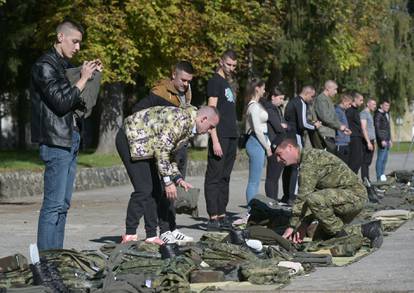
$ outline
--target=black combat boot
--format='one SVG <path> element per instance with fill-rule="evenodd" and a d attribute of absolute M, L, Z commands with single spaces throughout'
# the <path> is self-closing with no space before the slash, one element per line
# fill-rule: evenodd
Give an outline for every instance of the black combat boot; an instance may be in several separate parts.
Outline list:
<path fill-rule="evenodd" d="M 368 195 L 369 202 L 376 203 L 380 202 L 379 201 L 378 195 L 375 188 L 372 185 L 368 178 L 365 177 L 364 180 L 364 184 L 366 188 Z"/>
<path fill-rule="evenodd" d="M 159 249 L 159 253 L 161 254 L 161 258 L 163 259 L 167 259 L 176 257 L 176 256 L 180 255 L 180 252 L 177 243 L 167 243 L 165 244 L 160 246 Z"/>
<path fill-rule="evenodd" d="M 230 243 L 237 245 L 243 245 L 245 244 L 245 240 L 249 238 L 249 231 L 247 230 L 231 229 L 229 232 L 230 239 Z"/>
<path fill-rule="evenodd" d="M 383 242 L 383 234 L 381 222 L 380 220 L 376 220 L 362 225 L 361 228 L 362 235 L 367 238 L 371 241 L 371 247 L 374 248 L 380 248 Z"/>

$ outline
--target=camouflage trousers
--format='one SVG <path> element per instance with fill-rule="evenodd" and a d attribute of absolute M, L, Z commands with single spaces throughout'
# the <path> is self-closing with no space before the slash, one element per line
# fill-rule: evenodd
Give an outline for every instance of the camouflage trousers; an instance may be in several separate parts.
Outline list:
<path fill-rule="evenodd" d="M 318 228 L 315 233 L 315 237 L 320 238 L 316 235 L 323 233 L 331 237 L 343 229 L 349 234 L 357 234 L 361 235 L 360 225 L 348 225 L 362 210 L 365 204 L 366 198 L 359 196 L 353 190 L 335 189 L 326 189 L 318 191 L 309 194 L 306 200 L 306 204 L 314 216 L 319 222 Z"/>

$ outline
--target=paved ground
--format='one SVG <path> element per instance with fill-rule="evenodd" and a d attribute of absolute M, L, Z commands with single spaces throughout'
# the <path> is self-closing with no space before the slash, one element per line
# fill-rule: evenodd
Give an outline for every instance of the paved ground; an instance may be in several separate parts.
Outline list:
<path fill-rule="evenodd" d="M 335 268 L 319 268 L 312 274 L 294 279 L 292 283 L 284 290 L 304 290 L 309 289 L 318 291 L 323 289 L 328 290 L 405 290 L 414 289 L 414 280 L 413 276 L 414 266 L 414 221 L 410 221 L 386 238 L 383 247 L 378 251 L 356 263 L 347 267 Z M 126 207 L 131 189 L 130 185 L 83 192 L 75 192 L 68 220 L 65 244 L 65 248 L 88 249 L 96 249 L 106 242 L 118 241 L 124 230 L 124 222 Z M 0 257 L 18 252 L 28 255 L 28 245 L 36 241 L 37 220 L 41 201 L 41 197 L 37 196 L 0 204 Z M 247 171 L 233 172 L 229 208 L 229 212 L 234 215 L 245 213 L 245 197 L 244 193 L 247 179 Z M 203 233 L 203 223 L 206 218 L 205 205 L 203 194 L 201 194 L 199 203 L 200 219 L 194 219 L 184 215 L 178 215 L 177 222 L 182 230 L 198 239 Z M 414 158 L 411 154 L 407 163 L 405 155 L 392 155 L 387 166 L 388 171 L 402 168 L 405 163 L 405 169 L 414 169 Z M 196 187 L 203 187 L 203 177 L 189 177 L 189 181 Z M 144 237 L 142 223 L 137 233 L 140 237 Z"/>

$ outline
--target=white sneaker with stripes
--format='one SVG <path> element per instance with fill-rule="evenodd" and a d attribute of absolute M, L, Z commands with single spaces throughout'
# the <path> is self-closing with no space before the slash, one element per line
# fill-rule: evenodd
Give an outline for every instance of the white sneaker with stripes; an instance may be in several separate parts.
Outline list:
<path fill-rule="evenodd" d="M 168 243 L 176 243 L 179 245 L 185 244 L 194 241 L 193 237 L 188 236 L 183 233 L 177 229 L 173 231 L 168 231 L 161 234 L 160 237 L 163 242 L 167 244 Z"/>
<path fill-rule="evenodd" d="M 168 232 L 165 232 L 160 235 L 160 239 L 166 244 L 177 243 L 177 241 L 171 231 L 166 231 Z"/>

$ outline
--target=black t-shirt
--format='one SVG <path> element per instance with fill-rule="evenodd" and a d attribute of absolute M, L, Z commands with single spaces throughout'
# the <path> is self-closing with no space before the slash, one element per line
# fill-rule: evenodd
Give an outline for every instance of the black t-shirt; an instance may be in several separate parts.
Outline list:
<path fill-rule="evenodd" d="M 228 81 L 221 76 L 216 72 L 208 82 L 207 89 L 207 97 L 217 97 L 217 109 L 220 115 L 220 121 L 216 128 L 218 137 L 238 137 L 237 121 L 236 112 L 236 97 Z"/>
<path fill-rule="evenodd" d="M 345 111 L 348 122 L 349 127 L 352 132 L 351 137 L 363 137 L 361 123 L 360 114 L 357 108 L 353 106 L 352 106 Z"/>

